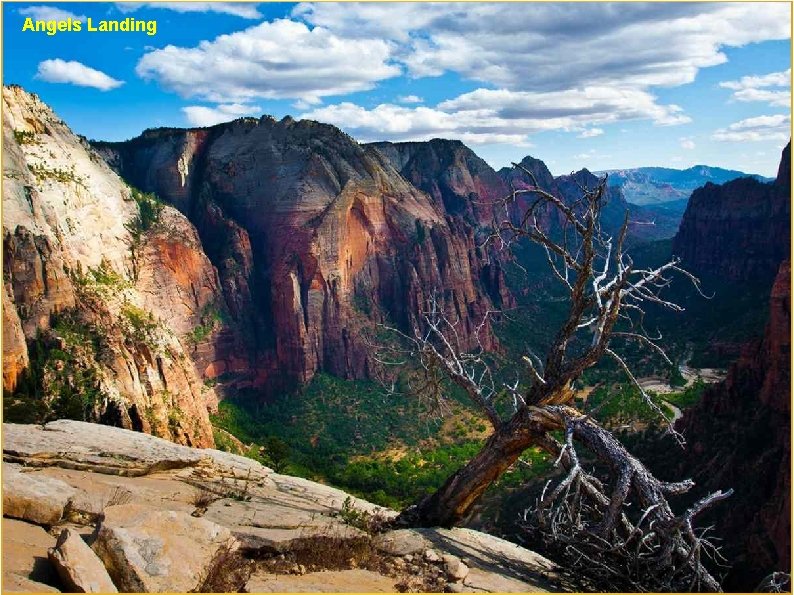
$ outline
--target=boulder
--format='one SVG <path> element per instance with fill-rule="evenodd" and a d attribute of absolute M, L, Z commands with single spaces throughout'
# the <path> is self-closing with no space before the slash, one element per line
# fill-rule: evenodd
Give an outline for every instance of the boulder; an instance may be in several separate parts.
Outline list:
<path fill-rule="evenodd" d="M 3 463 L 2 469 L 3 503 L 3 516 L 20 519 L 41 525 L 49 526 L 58 523 L 62 518 L 71 498 L 77 493 L 76 489 L 59 480 L 41 476 L 35 472 L 26 470 L 17 465 Z"/>
<path fill-rule="evenodd" d="M 224 553 L 234 551 L 239 545 L 228 529 L 202 518 L 195 518 L 184 512 L 164 511 L 137 504 L 126 504 L 106 508 L 105 517 L 100 527 L 94 549 L 105 565 L 113 581 L 122 592 L 159 592 L 164 591 L 187 592 L 198 588 Z"/>
<path fill-rule="evenodd" d="M 49 549 L 48 558 L 56 569 L 64 585 L 70 592 L 83 593 L 116 593 L 117 590 L 101 561 L 77 532 L 67 528 L 62 531 L 54 548 Z"/>
<path fill-rule="evenodd" d="M 22 521 L 8 518 L 2 518 L 2 592 L 57 592 L 61 581 L 51 565 L 40 562 L 46 559 L 48 549 L 53 546 L 54 539 L 42 527 Z"/>
<path fill-rule="evenodd" d="M 444 569 L 450 581 L 455 582 L 463 581 L 469 573 L 469 568 L 456 556 L 449 554 L 442 556 L 442 560 L 444 565 Z"/>
<path fill-rule="evenodd" d="M 377 536 L 374 543 L 375 547 L 383 553 L 393 556 L 406 556 L 424 552 L 429 549 L 432 549 L 433 544 L 422 535 L 418 530 L 408 529 L 400 529 Z"/>

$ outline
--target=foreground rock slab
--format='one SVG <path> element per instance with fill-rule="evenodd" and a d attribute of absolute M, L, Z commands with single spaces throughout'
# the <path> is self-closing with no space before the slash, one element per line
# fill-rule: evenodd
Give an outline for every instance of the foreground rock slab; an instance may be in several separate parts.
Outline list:
<path fill-rule="evenodd" d="M 54 548 L 49 549 L 48 556 L 50 561 L 56 569 L 64 585 L 69 592 L 82 593 L 116 593 L 117 590 L 101 561 L 78 533 L 68 528 L 62 531 Z"/>
<path fill-rule="evenodd" d="M 3 512 L 4 516 L 28 521 L 36 524 L 48 526 L 58 523 L 63 517 L 71 498 L 77 493 L 76 489 L 57 479 L 42 476 L 34 472 L 25 472 L 20 466 L 4 463 L 2 468 L 3 506 Z"/>
<path fill-rule="evenodd" d="M 558 591 L 565 581 L 560 568 L 543 556 L 500 538 L 469 529 L 433 529 L 400 529 L 383 534 L 375 538 L 374 545 L 382 553 L 393 556 L 409 556 L 422 555 L 429 549 L 447 553 L 442 556 L 442 562 L 450 582 L 459 584 L 460 591 L 508 592 L 535 592 Z"/>
<path fill-rule="evenodd" d="M 333 593 L 374 592 L 395 592 L 396 588 L 394 580 L 374 572 L 361 569 L 349 569 L 351 570 L 315 572 L 297 576 L 255 573 L 251 578 L 246 586 L 247 591 L 251 593 L 278 592 L 329 592 Z"/>
<path fill-rule="evenodd" d="M 59 590 L 52 585 L 58 584 L 58 575 L 50 565 L 40 563 L 47 560 L 47 551 L 55 541 L 42 527 L 14 519 L 4 518 L 2 522 L 3 545 L 2 550 L 2 592 L 55 592 Z"/>
<path fill-rule="evenodd" d="M 275 473 L 253 460 L 210 449 L 190 449 L 144 434 L 106 426 L 63 420 L 43 426 L 4 424 L 4 480 L 8 480 L 6 515 L 15 514 L 29 522 L 4 519 L 12 528 L 3 532 L 4 590 L 30 591 L 94 589 L 88 578 L 84 583 L 55 572 L 61 561 L 48 553 L 65 527 L 80 534 L 72 544 L 87 555 L 79 538 L 89 543 L 118 591 L 188 592 L 206 583 L 221 591 L 249 585 L 251 592 L 371 591 L 528 592 L 582 590 L 562 577 L 562 570 L 543 557 L 499 538 L 466 529 L 403 529 L 372 536 L 346 522 L 345 508 L 389 519 L 396 514 L 327 485 Z M 252 578 L 241 570 L 232 583 L 223 581 L 236 568 L 255 572 Z"/>
<path fill-rule="evenodd" d="M 206 577 L 213 563 L 224 551 L 231 551 L 237 547 L 237 543 L 229 530 L 209 521 L 176 511 L 163 511 L 135 504 L 108 507 L 98 533 L 94 548 L 120 592 L 156 592 L 167 591 L 186 592 L 198 588 Z"/>

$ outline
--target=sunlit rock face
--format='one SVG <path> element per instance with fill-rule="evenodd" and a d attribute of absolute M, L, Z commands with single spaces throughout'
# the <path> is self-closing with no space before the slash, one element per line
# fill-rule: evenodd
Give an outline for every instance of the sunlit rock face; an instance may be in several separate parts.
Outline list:
<path fill-rule="evenodd" d="M 426 192 L 419 178 L 410 181 L 395 168 L 394 159 L 382 149 L 360 145 L 334 127 L 309 121 L 244 119 L 206 129 L 158 129 L 124 143 L 98 143 L 95 148 L 127 180 L 146 191 L 154 191 L 190 218 L 199 232 L 205 250 L 218 271 L 229 316 L 228 333 L 206 349 L 206 376 L 229 372 L 238 387 L 255 386 L 266 392 L 298 386 L 322 370 L 350 379 L 370 376 L 372 348 L 364 336 L 378 322 L 410 330 L 432 293 L 442 296 L 448 314 L 461 321 L 459 331 L 465 348 L 477 345 L 475 332 L 486 312 L 510 303 L 499 260 L 487 259 L 476 236 L 484 216 L 462 216 L 471 207 L 448 194 Z M 463 164 L 452 184 L 467 199 L 467 187 L 486 188 Z M 484 348 L 496 346 L 488 324 L 479 336 Z M 488 198 L 501 193 L 501 183 L 491 169 L 487 179 L 498 187 Z"/>
<path fill-rule="evenodd" d="M 196 326 L 206 305 L 221 300 L 219 281 L 191 223 L 176 210 L 165 206 L 156 225 L 134 242 L 131 224 L 139 210 L 128 186 L 37 97 L 16 86 L 3 87 L 4 117 L 3 245 L 4 257 L 3 317 L 3 387 L 8 393 L 37 392 L 37 400 L 47 406 L 64 394 L 92 395 L 84 413 L 91 419 L 155 434 L 187 445 L 210 446 L 214 443 L 207 410 L 217 402 L 214 390 L 204 386 L 189 355 L 185 336 Z"/>

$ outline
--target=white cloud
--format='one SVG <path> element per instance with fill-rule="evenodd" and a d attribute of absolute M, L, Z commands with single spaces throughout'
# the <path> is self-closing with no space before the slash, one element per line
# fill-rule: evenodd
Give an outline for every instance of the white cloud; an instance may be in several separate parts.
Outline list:
<path fill-rule="evenodd" d="M 292 15 L 343 35 L 361 38 L 383 38 L 396 42 L 395 54 L 414 76 L 435 76 L 451 71 L 470 79 L 513 90 L 557 90 L 590 85 L 614 84 L 641 87 L 692 83 L 699 69 L 726 62 L 722 49 L 770 39 L 790 38 L 790 5 L 784 2 L 765 4 L 762 12 L 752 3 L 712 3 L 435 3 L 357 4 L 335 3 L 300 4 Z"/>
<path fill-rule="evenodd" d="M 654 97 L 646 92 L 628 89 L 588 88 L 587 89 L 540 93 L 479 89 L 443 102 L 434 108 L 426 107 L 408 107 L 385 103 L 369 109 L 347 102 L 327 106 L 305 113 L 300 116 L 334 124 L 360 140 L 424 140 L 440 136 L 460 139 L 473 144 L 498 143 L 528 143 L 531 134 L 549 130 L 581 131 L 584 127 L 623 120 L 650 119 L 661 125 L 681 124 L 690 121 L 676 105 L 661 106 L 657 104 Z M 603 132 L 601 128 L 591 127 L 581 134 L 595 136 Z"/>
<path fill-rule="evenodd" d="M 785 142 L 790 138 L 791 130 L 790 115 L 777 115 L 761 116 L 745 119 L 732 124 L 725 129 L 720 129 L 714 132 L 711 138 L 718 141 L 731 142 L 762 141 L 770 141 Z"/>
<path fill-rule="evenodd" d="M 310 29 L 304 24 L 282 19 L 265 23 L 228 35 L 222 35 L 211 41 L 202 41 L 194 48 L 182 48 L 171 45 L 145 54 L 137 64 L 136 73 L 144 79 L 158 81 L 162 86 L 183 96 L 225 103 L 242 102 L 258 98 L 274 99 L 291 98 L 312 102 L 323 96 L 339 95 L 371 89 L 377 81 L 400 75 L 401 69 L 389 62 L 390 44 L 381 40 L 344 39 L 321 27 Z"/>
<path fill-rule="evenodd" d="M 416 95 L 408 95 L 406 96 L 400 96 L 396 99 L 398 103 L 407 104 L 415 104 L 424 103 L 424 99 Z"/>
<path fill-rule="evenodd" d="M 696 145 L 692 137 L 680 137 L 679 142 L 682 149 L 691 150 L 695 149 Z"/>
<path fill-rule="evenodd" d="M 152 8 L 166 9 L 181 13 L 204 12 L 209 12 L 234 15 L 246 19 L 257 19 L 262 18 L 262 14 L 258 11 L 256 3 L 240 2 L 120 2 L 115 5 L 122 13 L 128 13 L 136 11 L 143 7 Z"/>
<path fill-rule="evenodd" d="M 39 63 L 35 78 L 52 83 L 66 83 L 75 85 L 95 88 L 104 91 L 112 90 L 124 84 L 124 82 L 114 79 L 100 71 L 89 67 L 77 61 L 65 61 L 61 59 L 50 59 Z"/>
<path fill-rule="evenodd" d="M 783 2 L 765 4 L 763 12 L 751 3 L 465 3 L 303 3 L 294 8 L 290 19 L 274 20 L 189 47 L 170 46 L 144 54 L 136 68 L 138 75 L 182 96 L 227 105 L 265 99 L 291 99 L 304 116 L 334 123 L 362 140 L 405 140 L 449 136 L 475 143 L 526 143 L 530 134 L 551 129 L 568 130 L 586 138 L 598 135 L 604 124 L 632 120 L 649 120 L 658 125 L 674 125 L 691 121 L 679 106 L 661 103 L 652 89 L 692 83 L 699 70 L 727 62 L 724 48 L 790 37 L 790 5 Z M 440 76 L 451 71 L 463 79 L 483 82 L 480 88 L 432 107 L 420 106 L 421 98 L 409 95 L 369 109 L 341 100 L 336 105 L 318 106 L 322 98 L 370 90 L 380 81 L 404 74 L 415 78 Z M 766 95 L 766 101 L 782 102 L 779 88 L 735 89 L 745 97 Z"/>
<path fill-rule="evenodd" d="M 232 120 L 244 116 L 256 116 L 262 113 L 262 107 L 255 105 L 236 104 L 222 104 L 214 107 L 198 106 L 188 106 L 181 108 L 191 126 L 205 127 Z"/>
<path fill-rule="evenodd" d="M 604 133 L 604 129 L 593 127 L 595 128 L 586 129 L 579 134 L 577 138 L 591 138 L 599 136 Z"/>
<path fill-rule="evenodd" d="M 19 10 L 19 13 L 24 16 L 33 18 L 35 20 L 41 20 L 45 21 L 54 20 L 58 21 L 62 20 L 66 20 L 70 18 L 82 22 L 86 21 L 86 16 L 82 15 L 77 15 L 71 12 L 52 6 L 40 5 L 27 7 Z"/>
<path fill-rule="evenodd" d="M 300 99 L 291 104 L 293 108 L 303 111 L 310 109 L 311 107 L 322 103 L 320 99 L 314 98 L 309 98 L 305 99 Z"/>
<path fill-rule="evenodd" d="M 300 118 L 317 120 L 334 124 L 342 128 L 361 141 L 391 140 L 395 141 L 408 140 L 427 140 L 438 137 L 458 139 L 471 144 L 509 143 L 519 145 L 528 145 L 526 133 L 514 127 L 501 125 L 486 117 L 482 118 L 474 114 L 450 114 L 439 110 L 426 107 L 411 108 L 389 104 L 382 104 L 370 110 L 348 102 L 321 108 L 302 114 Z"/>
<path fill-rule="evenodd" d="M 746 76 L 737 81 L 726 81 L 720 83 L 720 87 L 737 90 L 752 88 L 775 87 L 784 87 L 790 85 L 791 75 L 791 69 L 784 71 L 776 72 L 758 76 Z"/>
<path fill-rule="evenodd" d="M 726 81 L 719 83 L 720 87 L 727 88 L 734 91 L 731 96 L 734 100 L 744 102 L 764 102 L 775 107 L 787 107 L 791 105 L 791 69 L 784 71 L 757 76 L 746 76 L 736 81 Z"/>
<path fill-rule="evenodd" d="M 489 112 L 503 119 L 526 123 L 530 121 L 533 128 L 544 129 L 564 128 L 623 120 L 650 119 L 661 125 L 672 125 L 690 122 L 678 105 L 658 105 L 655 97 L 648 92 L 631 88 L 602 86 L 596 87 L 573 88 L 562 91 L 540 92 L 480 89 L 462 95 L 456 98 L 442 102 L 438 107 L 445 110 Z"/>
<path fill-rule="evenodd" d="M 438 124 L 443 130 L 466 131 L 478 137 L 488 134 L 527 135 L 540 130 L 557 129 L 580 131 L 585 138 L 601 124 L 626 120 L 646 119 L 658 125 L 674 125 L 691 121 L 679 106 L 661 104 L 652 93 L 653 87 L 682 85 L 693 82 L 699 70 L 727 62 L 723 49 L 771 39 L 790 38 L 790 5 L 782 2 L 766 4 L 761 12 L 751 3 L 466 3 L 303 3 L 294 8 L 292 16 L 352 39 L 385 39 L 391 43 L 391 59 L 404 66 L 411 77 L 435 77 L 451 71 L 465 79 L 484 82 L 483 88 L 440 103 L 432 112 L 444 123 L 454 116 L 454 125 Z M 333 122 L 371 138 L 398 134 L 380 115 L 394 112 L 404 125 L 414 122 L 416 139 L 427 135 L 423 112 L 396 112 L 392 104 L 368 110 L 347 105 L 315 110 L 314 115 L 335 118 Z M 411 130 L 400 129 L 399 136 L 411 139 Z"/>

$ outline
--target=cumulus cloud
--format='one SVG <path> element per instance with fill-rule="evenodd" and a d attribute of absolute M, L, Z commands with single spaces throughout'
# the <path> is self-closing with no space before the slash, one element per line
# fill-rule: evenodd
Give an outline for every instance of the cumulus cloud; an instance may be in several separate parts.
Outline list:
<path fill-rule="evenodd" d="M 124 82 L 117 80 L 98 70 L 89 67 L 77 61 L 65 61 L 61 59 L 50 59 L 39 63 L 35 78 L 52 83 L 64 83 L 94 88 L 104 91 L 112 90 L 124 84 Z"/>
<path fill-rule="evenodd" d="M 658 125 L 675 125 L 691 121 L 679 106 L 661 104 L 651 92 L 653 87 L 682 85 L 694 81 L 698 70 L 726 62 L 722 49 L 770 39 L 789 38 L 790 8 L 785 3 L 769 4 L 765 12 L 748 3 L 619 3 L 532 3 L 517 5 L 494 3 L 429 3 L 367 4 L 302 3 L 293 10 L 293 17 L 353 39 L 389 39 L 392 59 L 403 65 L 411 77 L 435 77 L 451 71 L 466 79 L 482 82 L 484 87 L 441 103 L 432 110 L 440 128 L 455 136 L 467 132 L 478 140 L 494 134 L 512 137 L 550 129 L 579 130 L 582 137 L 595 136 L 600 124 L 626 120 L 647 119 Z M 427 136 L 426 111 L 399 111 L 395 105 L 382 105 L 370 110 L 343 105 L 313 111 L 312 116 L 329 118 L 335 124 L 368 137 L 422 138 Z M 399 131 L 381 116 L 392 113 L 401 123 Z"/>
<path fill-rule="evenodd" d="M 628 89 L 613 89 L 605 87 L 542 93 L 479 89 L 440 103 L 437 107 L 407 107 L 384 103 L 370 110 L 348 102 L 328 106 L 305 113 L 301 117 L 333 123 L 354 136 L 367 140 L 424 140 L 438 136 L 458 138 L 474 144 L 503 142 L 516 143 L 527 143 L 529 134 L 556 129 L 579 131 L 585 126 L 635 119 L 650 119 L 660 125 L 670 125 L 688 122 L 689 118 L 681 113 L 681 108 L 674 105 L 659 106 L 653 96 L 646 92 Z M 604 131 L 593 126 L 583 132 L 584 137 L 596 136 Z"/>
<path fill-rule="evenodd" d="M 696 145 L 692 137 L 680 137 L 679 141 L 681 148 L 688 150 L 693 150 Z"/>
<path fill-rule="evenodd" d="M 514 90 L 561 89 L 603 83 L 641 86 L 686 84 L 693 81 L 698 70 L 727 61 L 721 49 L 769 39 L 787 39 L 790 35 L 790 6 L 785 2 L 767 4 L 763 12 L 751 3 L 571 3 L 531 3 L 516 5 L 497 3 L 440 3 L 356 4 L 334 3 L 300 4 L 292 15 L 346 36 L 382 38 L 396 42 L 395 54 L 414 76 L 434 76 L 453 71 L 467 78 Z"/>
<path fill-rule="evenodd" d="M 558 128 L 594 137 L 601 125 L 625 120 L 649 120 L 658 125 L 682 124 L 691 120 L 679 106 L 666 104 L 653 95 L 653 88 L 682 85 L 694 81 L 699 70 L 727 62 L 723 49 L 768 40 L 790 38 L 790 5 L 782 2 L 765 4 L 763 12 L 750 3 L 464 3 L 304 3 L 294 7 L 290 18 L 268 22 L 189 47 L 170 46 L 144 54 L 136 68 L 137 74 L 183 96 L 226 105 L 266 99 L 289 99 L 307 117 L 330 121 L 362 139 L 419 139 L 448 135 L 474 142 L 527 142 L 528 134 Z M 416 78 L 441 76 L 448 72 L 477 83 L 480 88 L 430 108 L 411 95 L 368 109 L 340 99 L 341 103 L 319 107 L 320 99 L 372 89 L 379 81 L 402 75 Z M 780 93 L 779 88 L 742 89 L 746 99 L 752 94 Z"/>
<path fill-rule="evenodd" d="M 188 106 L 181 108 L 187 119 L 191 125 L 201 127 L 211 126 L 220 123 L 229 121 L 244 116 L 255 116 L 262 113 L 262 108 L 257 105 L 248 105 L 236 103 L 232 104 L 221 104 L 214 107 L 198 106 Z"/>
<path fill-rule="evenodd" d="M 136 73 L 144 79 L 157 81 L 165 88 L 176 92 L 187 99 L 192 97 L 219 103 L 242 102 L 259 98 L 273 99 L 288 98 L 312 102 L 323 96 L 340 95 L 371 89 L 377 81 L 400 75 L 401 69 L 389 62 L 390 45 L 384 40 L 344 39 L 321 27 L 311 29 L 302 23 L 283 19 L 264 23 L 232 34 L 222 35 L 211 41 L 203 41 L 196 47 L 184 48 L 171 45 L 145 54 L 136 65 Z"/>
<path fill-rule="evenodd" d="M 735 101 L 748 102 L 764 102 L 776 107 L 787 107 L 791 105 L 791 69 L 784 71 L 757 76 L 746 76 L 736 81 L 725 81 L 720 83 L 720 87 L 733 90 L 732 97 Z"/>
<path fill-rule="evenodd" d="M 597 136 L 604 130 L 591 125 L 627 120 L 649 119 L 660 125 L 671 125 L 684 123 L 690 120 L 677 105 L 659 105 L 651 94 L 643 91 L 601 87 L 552 92 L 519 92 L 502 89 L 498 90 L 478 89 L 443 102 L 434 108 L 426 107 L 408 107 L 385 103 L 369 109 L 347 102 L 327 106 L 304 113 L 301 117 L 332 123 L 358 138 L 366 140 L 424 140 L 438 136 L 457 138 L 475 144 L 504 142 L 509 143 L 528 143 L 528 135 L 549 130 L 581 131 L 588 126 L 581 134 L 583 138 Z"/>
<path fill-rule="evenodd" d="M 582 131 L 578 136 L 578 138 L 591 138 L 599 136 L 603 134 L 604 130 L 600 128 L 592 128 Z"/>
<path fill-rule="evenodd" d="M 418 104 L 424 102 L 423 98 L 416 95 L 409 95 L 405 96 L 399 96 L 396 102 L 404 104 Z"/>
<path fill-rule="evenodd" d="M 302 114 L 300 118 L 317 120 L 334 124 L 344 129 L 358 139 L 366 142 L 380 140 L 427 140 L 438 137 L 459 139 L 471 144 L 507 143 L 521 145 L 528 145 L 527 133 L 516 127 L 505 125 L 486 116 L 482 117 L 472 113 L 450 113 L 427 107 L 410 108 L 391 104 L 382 104 L 370 110 L 349 102 L 344 103 L 327 106 Z"/>
<path fill-rule="evenodd" d="M 122 13 L 128 13 L 136 11 L 143 7 L 150 8 L 166 9 L 181 13 L 208 12 L 227 14 L 247 19 L 258 19 L 263 17 L 257 8 L 257 4 L 253 3 L 231 2 L 120 2 L 115 5 Z"/>
<path fill-rule="evenodd" d="M 20 14 L 26 17 L 30 17 L 36 20 L 66 20 L 70 18 L 82 22 L 86 21 L 86 16 L 82 15 L 77 15 L 71 12 L 53 6 L 41 5 L 23 8 L 19 10 Z"/>
<path fill-rule="evenodd" d="M 791 124 L 789 115 L 777 114 L 779 115 L 768 115 L 748 118 L 732 124 L 726 128 L 717 130 L 712 136 L 713 140 L 728 142 L 764 141 L 771 141 L 786 142 L 790 137 Z"/>

